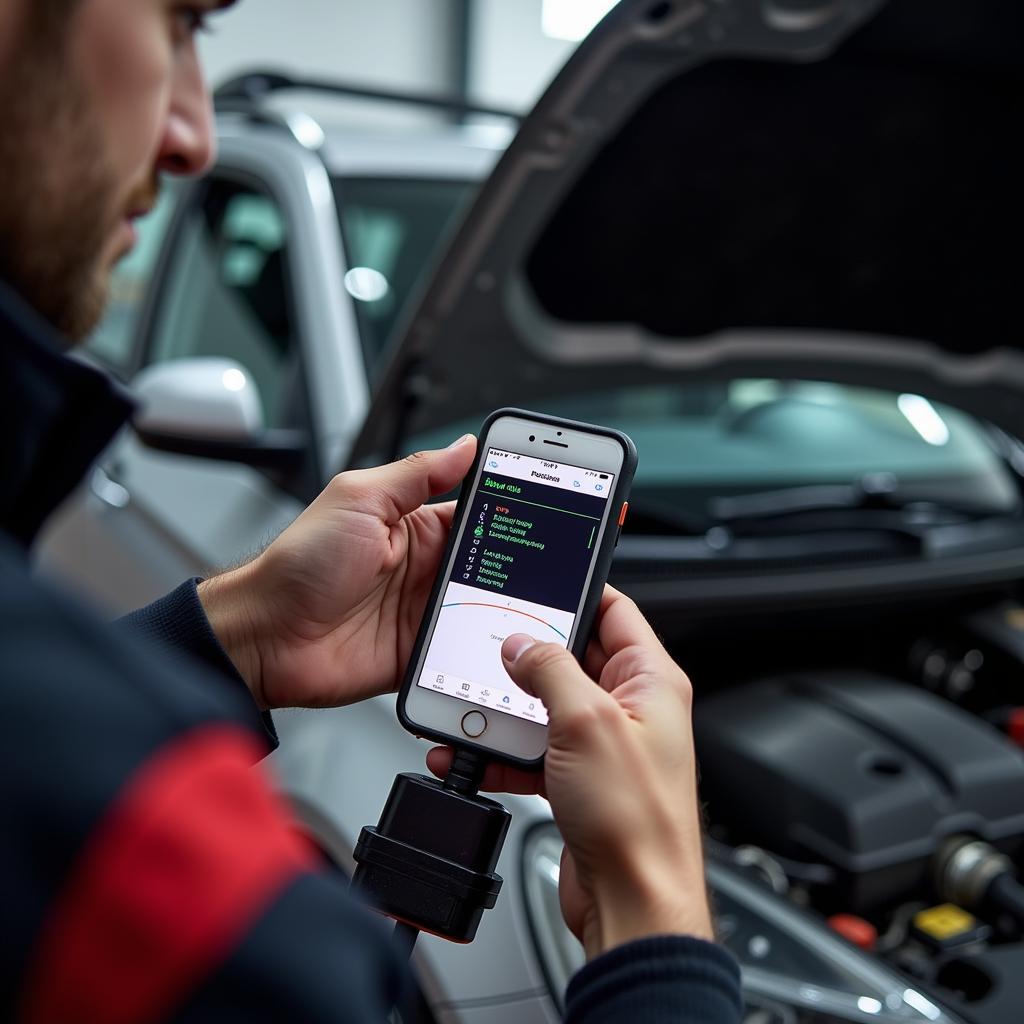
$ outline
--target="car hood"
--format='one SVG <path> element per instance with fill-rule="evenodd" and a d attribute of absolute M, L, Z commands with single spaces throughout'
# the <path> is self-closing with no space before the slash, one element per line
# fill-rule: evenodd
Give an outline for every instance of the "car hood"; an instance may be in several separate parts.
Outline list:
<path fill-rule="evenodd" d="M 401 437 L 510 403 L 544 408 L 545 398 L 651 381 L 768 377 L 821 380 L 913 392 L 958 406 L 1024 437 L 1024 362 L 1018 294 L 1024 173 L 1019 146 L 1024 6 L 1012 0 L 622 0 L 582 44 L 537 104 L 488 180 L 396 340 L 352 461 L 399 450 Z"/>

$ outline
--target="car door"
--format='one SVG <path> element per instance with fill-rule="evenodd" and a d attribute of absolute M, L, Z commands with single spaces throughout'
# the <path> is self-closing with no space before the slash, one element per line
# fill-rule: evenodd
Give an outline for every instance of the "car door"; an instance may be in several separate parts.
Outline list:
<path fill-rule="evenodd" d="M 149 450 L 132 430 L 125 430 L 103 457 L 74 508 L 65 513 L 63 538 L 58 524 L 44 545 L 44 562 L 81 581 L 114 612 L 151 600 L 191 574 L 203 575 L 251 557 L 300 511 L 319 483 L 319 471 L 294 305 L 288 219 L 283 205 L 258 177 L 222 169 L 194 188 L 183 201 L 162 258 L 134 365 L 140 369 L 173 360 L 211 356 L 233 359 L 248 371 L 262 403 L 265 427 L 302 430 L 308 438 L 306 463 L 287 478 L 242 464 Z"/>

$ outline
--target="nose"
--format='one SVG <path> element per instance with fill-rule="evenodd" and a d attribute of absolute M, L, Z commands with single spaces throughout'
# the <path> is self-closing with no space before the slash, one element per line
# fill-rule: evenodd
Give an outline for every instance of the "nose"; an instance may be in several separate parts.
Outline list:
<path fill-rule="evenodd" d="M 216 155 L 212 105 L 194 44 L 176 60 L 173 74 L 171 98 L 156 163 L 160 171 L 176 175 L 198 175 L 209 169 Z"/>

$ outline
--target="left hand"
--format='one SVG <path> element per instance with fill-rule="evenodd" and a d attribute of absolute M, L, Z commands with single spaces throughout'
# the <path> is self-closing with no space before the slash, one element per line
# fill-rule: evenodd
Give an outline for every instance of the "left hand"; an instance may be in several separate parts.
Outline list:
<path fill-rule="evenodd" d="M 448 536 L 455 504 L 424 505 L 429 498 L 449 491 L 461 481 L 471 465 L 476 446 L 472 435 L 466 435 L 448 449 L 417 453 L 401 461 L 374 469 L 347 472 L 336 476 L 290 527 L 253 562 L 199 584 L 199 595 L 215 632 L 262 708 L 293 706 L 318 707 L 343 705 L 396 689 L 409 657 Z"/>

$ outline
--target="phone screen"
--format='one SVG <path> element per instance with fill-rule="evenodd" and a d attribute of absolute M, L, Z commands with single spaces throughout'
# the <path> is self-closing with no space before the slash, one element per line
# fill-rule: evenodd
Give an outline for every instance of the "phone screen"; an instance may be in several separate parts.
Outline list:
<path fill-rule="evenodd" d="M 541 459 L 489 447 L 456 550 L 456 555 L 416 685 L 544 725 L 548 717 L 541 702 L 518 688 L 505 671 L 500 658 L 501 643 L 511 633 L 526 633 L 539 640 L 568 646 L 600 538 L 615 478 L 613 474 Z"/>

